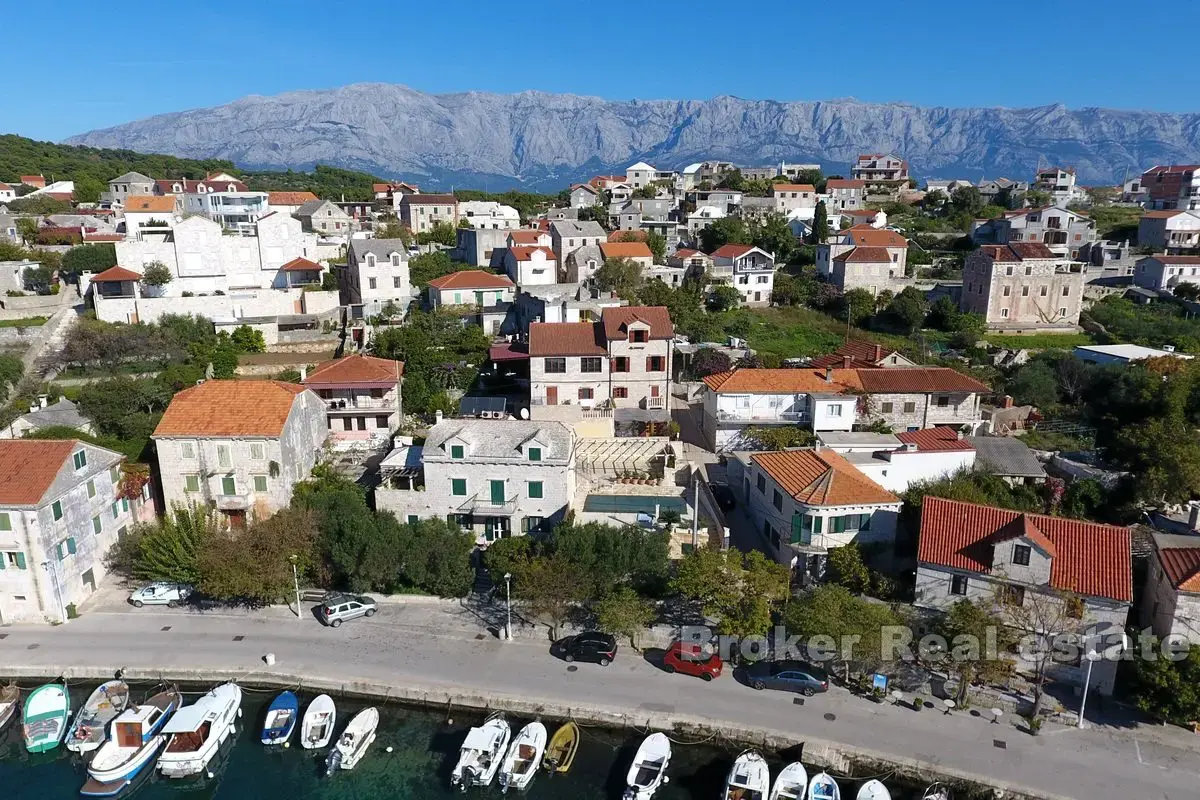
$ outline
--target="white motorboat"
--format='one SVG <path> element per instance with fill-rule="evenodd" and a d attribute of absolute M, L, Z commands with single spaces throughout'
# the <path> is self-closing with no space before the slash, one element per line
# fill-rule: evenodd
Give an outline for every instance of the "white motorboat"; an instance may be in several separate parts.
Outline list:
<path fill-rule="evenodd" d="M 352 719 L 327 758 L 326 765 L 326 774 L 330 775 L 337 770 L 352 770 L 365 755 L 370 745 L 375 741 L 379 718 L 379 711 L 373 707 L 368 707 L 357 713 Z"/>
<path fill-rule="evenodd" d="M 109 724 L 126 709 L 129 699 L 129 687 L 124 681 L 112 680 L 102 684 L 94 690 L 76 716 L 65 740 L 65 745 L 69 751 L 80 753 L 89 753 L 99 748 L 107 737 Z"/>
<path fill-rule="evenodd" d="M 775 779 L 770 796 L 770 800 L 803 800 L 808 784 L 808 777 L 806 769 L 800 762 L 792 762 L 786 766 Z"/>
<path fill-rule="evenodd" d="M 807 800 L 840 800 L 840 789 L 834 779 L 825 772 L 821 772 L 814 776 L 810 782 L 807 795 Z"/>
<path fill-rule="evenodd" d="M 162 729 L 172 713 L 183 705 L 183 699 L 177 689 L 171 689 L 155 694 L 143 703 L 127 709 L 112 722 L 110 737 L 99 748 L 88 767 L 89 781 L 81 788 L 81 795 L 105 797 L 121 793 L 154 759 L 167 738 Z"/>
<path fill-rule="evenodd" d="M 513 739 L 499 771 L 499 782 L 503 793 L 510 788 L 521 790 L 526 789 L 536 774 L 547 745 L 548 731 L 541 722 L 532 722 L 523 727 Z"/>
<path fill-rule="evenodd" d="M 163 776 L 170 778 L 182 778 L 209 773 L 208 766 L 216 755 L 222 743 L 234 734 L 242 700 L 242 691 L 235 683 L 227 683 L 216 687 L 189 706 L 185 706 L 174 714 L 163 729 L 170 737 L 164 751 L 158 761 L 158 769 Z"/>
<path fill-rule="evenodd" d="M 655 732 L 646 737 L 639 746 L 627 776 L 627 785 L 623 795 L 623 800 L 649 800 L 659 787 L 669 782 L 666 772 L 671 758 L 671 750 L 670 741 L 666 735 L 660 732 Z"/>
<path fill-rule="evenodd" d="M 725 791 L 722 797 L 726 800 L 766 800 L 770 794 L 770 775 L 769 768 L 764 758 L 756 751 L 748 750 L 739 755 L 735 761 L 727 777 Z"/>
<path fill-rule="evenodd" d="M 321 749 L 327 746 L 331 740 L 335 731 L 336 715 L 335 703 L 329 695 L 323 694 L 313 700 L 305 711 L 301 726 L 301 744 L 306 749 Z"/>
<path fill-rule="evenodd" d="M 11 683 L 0 688 L 0 733 L 2 733 L 9 723 L 18 716 L 17 712 L 20 704 L 20 691 L 15 683 Z"/>
<path fill-rule="evenodd" d="M 451 774 L 451 785 L 465 790 L 474 786 L 489 786 L 496 774 L 502 761 L 511 736 L 511 729 L 501 713 L 497 713 L 490 716 L 482 726 L 471 728 L 460 750 L 460 756 Z"/>
<path fill-rule="evenodd" d="M 882 782 L 876 779 L 872 779 L 864 783 L 859 789 L 856 796 L 856 800 L 891 800 L 891 796 L 889 791 Z"/>

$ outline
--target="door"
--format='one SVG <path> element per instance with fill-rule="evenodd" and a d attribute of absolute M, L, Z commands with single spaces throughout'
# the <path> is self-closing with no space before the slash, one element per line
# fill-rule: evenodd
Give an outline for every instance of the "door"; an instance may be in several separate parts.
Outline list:
<path fill-rule="evenodd" d="M 548 386 L 546 389 L 546 405 L 558 405 L 558 394 L 556 386 Z"/>
<path fill-rule="evenodd" d="M 246 512 L 243 510 L 231 510 L 226 512 L 230 527 L 234 529 L 244 529 L 246 525 Z"/>
<path fill-rule="evenodd" d="M 505 501 L 505 480 L 490 480 L 490 495 L 492 505 L 503 505 Z"/>

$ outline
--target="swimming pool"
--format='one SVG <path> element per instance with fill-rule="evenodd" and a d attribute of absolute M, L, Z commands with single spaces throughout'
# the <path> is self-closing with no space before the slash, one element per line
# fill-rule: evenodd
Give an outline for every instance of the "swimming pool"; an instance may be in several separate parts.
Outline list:
<path fill-rule="evenodd" d="M 584 511 L 598 513 L 644 513 L 653 515 L 657 504 L 659 513 L 672 509 L 684 515 L 687 506 L 681 496 L 616 495 L 590 494 L 586 497 Z"/>

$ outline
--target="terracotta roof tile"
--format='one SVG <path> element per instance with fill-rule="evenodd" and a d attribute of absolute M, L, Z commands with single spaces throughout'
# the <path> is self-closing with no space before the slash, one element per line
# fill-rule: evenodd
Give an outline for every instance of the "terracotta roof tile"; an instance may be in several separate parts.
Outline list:
<path fill-rule="evenodd" d="M 736 258 L 742 256 L 755 248 L 751 245 L 739 244 L 725 244 L 714 251 L 710 255 L 715 258 Z"/>
<path fill-rule="evenodd" d="M 833 450 L 802 449 L 751 454 L 751 459 L 756 463 L 795 499 L 809 505 L 834 506 L 889 504 L 900 503 L 898 497 L 869 479 Z"/>
<path fill-rule="evenodd" d="M 920 452 L 964 451 L 974 451 L 974 447 L 960 432 L 950 427 L 943 426 L 895 434 L 904 444 L 915 444 Z"/>
<path fill-rule="evenodd" d="M 174 396 L 154 433 L 153 437 L 170 437 L 189 436 L 200 437 L 277 436 L 281 433 L 298 395 L 305 391 L 305 386 L 269 380 L 244 381 L 232 380 L 211 380 L 184 390 Z"/>
<path fill-rule="evenodd" d="M 0 441 L 0 505 L 37 505 L 49 489 L 68 458 L 79 445 L 77 440 L 43 440 L 8 439 Z"/>
<path fill-rule="evenodd" d="M 513 245 L 525 245 L 536 246 L 540 238 L 546 235 L 545 232 L 536 230 L 514 230 L 509 232 L 509 239 Z"/>
<path fill-rule="evenodd" d="M 124 212 L 134 212 L 173 213 L 176 209 L 176 197 L 172 195 L 163 196 L 151 195 L 131 195 L 126 198 L 124 205 Z"/>
<path fill-rule="evenodd" d="M 807 184 L 795 184 L 777 183 L 772 186 L 773 193 L 788 192 L 800 192 L 815 193 L 815 186 Z"/>
<path fill-rule="evenodd" d="M 513 282 L 506 276 L 480 270 L 462 270 L 430 280 L 429 285 L 439 290 L 450 289 L 505 289 L 514 287 Z"/>
<path fill-rule="evenodd" d="M 1142 216 L 1143 218 L 1158 219 L 1167 219 L 1187 212 L 1176 209 L 1171 210 L 1153 210 L 1145 212 Z"/>
<path fill-rule="evenodd" d="M 534 253 L 540 252 L 545 256 L 547 260 L 552 262 L 557 259 L 553 250 L 547 246 L 541 245 L 528 246 L 524 245 L 515 245 L 509 249 L 515 260 L 519 262 L 530 261 Z"/>
<path fill-rule="evenodd" d="M 825 370 L 801 369 L 753 369 L 740 368 L 730 371 L 707 376 L 702 380 L 714 392 L 735 394 L 742 393 L 759 394 L 782 393 L 822 393 L 837 394 L 862 389 L 858 370 L 832 369 L 832 382 L 825 382 Z"/>
<path fill-rule="evenodd" d="M 993 566 L 993 544 L 1001 539 L 1033 532 L 1034 542 L 1044 547 L 1047 541 L 1054 552 L 1051 564 L 1050 585 L 1054 589 L 1127 602 L 1132 601 L 1131 538 L 1130 529 L 1069 519 L 1032 514 L 927 496 L 922 503 L 918 562 L 978 573 L 991 573 Z"/>
<path fill-rule="evenodd" d="M 639 241 L 631 242 L 619 242 L 610 241 L 601 243 L 599 246 L 605 259 L 622 258 L 653 258 L 653 254 L 647 244 Z"/>
<path fill-rule="evenodd" d="M 343 358 L 330 360 L 317 365 L 302 383 L 306 386 L 315 386 L 352 383 L 395 385 L 403 373 L 403 362 L 393 360 L 361 355 L 351 355 Z"/>
<path fill-rule="evenodd" d="M 984 245 L 979 249 L 998 263 L 1014 263 L 1029 259 L 1056 259 L 1060 257 L 1054 253 L 1044 243 L 1026 242 L 1020 242 L 1001 245 Z"/>
<path fill-rule="evenodd" d="M 844 357 L 851 357 L 850 368 L 878 368 L 876 363 L 898 351 L 870 341 L 861 339 L 851 339 L 845 342 L 832 353 L 810 359 L 809 366 L 820 369 L 827 367 L 844 367 Z"/>
<path fill-rule="evenodd" d="M 602 324 L 598 322 L 587 322 L 569 323 L 560 322 L 556 323 L 531 323 L 529 333 L 529 356 L 607 355 Z"/>
<path fill-rule="evenodd" d="M 1158 557 L 1164 572 L 1174 588 L 1181 591 L 1196 593 L 1200 593 L 1200 546 L 1191 548 L 1158 548 Z"/>
<path fill-rule="evenodd" d="M 1171 265 L 1191 265 L 1200 264 L 1200 256 L 1179 256 L 1157 255 L 1158 256 L 1148 256 L 1164 264 Z"/>
<path fill-rule="evenodd" d="M 674 336 L 674 328 L 667 308 L 662 306 L 626 306 L 622 307 L 612 307 L 603 309 L 601 315 L 605 335 L 608 340 L 624 340 L 628 338 L 627 327 L 633 321 L 646 322 L 650 327 L 649 338 L 671 340 Z"/>
<path fill-rule="evenodd" d="M 631 231 L 627 230 L 623 231 L 613 231 L 608 234 L 607 241 L 612 243 L 629 241 L 644 242 L 648 240 L 649 230 L 640 229 Z"/>
<path fill-rule="evenodd" d="M 903 236 L 890 230 L 874 228 L 867 224 L 859 224 L 839 233 L 851 240 L 856 246 L 887 247 L 908 248 L 908 242 Z"/>
<path fill-rule="evenodd" d="M 92 283 L 101 282 L 109 282 L 140 281 L 142 276 L 138 273 L 120 266 L 113 266 L 92 277 Z"/>
<path fill-rule="evenodd" d="M 300 206 L 307 202 L 315 201 L 319 199 L 315 194 L 309 191 L 276 191 L 272 192 L 268 192 L 268 204 L 274 206 Z"/>
<path fill-rule="evenodd" d="M 297 257 L 283 265 L 280 269 L 284 271 L 321 271 L 323 268 L 318 264 L 302 257 Z"/>
<path fill-rule="evenodd" d="M 833 189 L 864 189 L 866 184 L 864 180 L 856 179 L 829 179 L 826 183 L 826 190 Z"/>
<path fill-rule="evenodd" d="M 858 246 L 834 256 L 833 260 L 847 263 L 892 263 L 892 256 L 886 247 L 864 246 Z"/>
<path fill-rule="evenodd" d="M 947 367 L 894 367 L 896 368 L 863 370 L 858 372 L 862 388 L 869 393 L 905 393 L 962 392 L 991 393 L 991 388 L 975 379 Z"/>

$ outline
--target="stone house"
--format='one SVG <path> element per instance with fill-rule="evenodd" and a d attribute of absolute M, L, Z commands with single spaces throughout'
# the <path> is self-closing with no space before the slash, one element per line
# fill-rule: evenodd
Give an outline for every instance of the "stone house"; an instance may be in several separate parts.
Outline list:
<path fill-rule="evenodd" d="M 542 285 L 558 283 L 558 264 L 554 250 L 544 246 L 513 245 L 507 249 L 504 259 L 504 268 L 510 278 L 519 286 Z"/>
<path fill-rule="evenodd" d="M 871 224 L 860 224 L 831 235 L 828 242 L 816 246 L 816 266 L 818 272 L 844 292 L 856 288 L 863 288 L 875 295 L 885 290 L 897 293 L 905 286 L 908 241 L 901 235 L 891 230 L 874 228 Z"/>
<path fill-rule="evenodd" d="M 860 389 L 865 398 L 859 410 L 859 417 L 864 423 L 883 422 L 894 431 L 913 431 L 940 426 L 950 426 L 973 433 L 981 421 L 980 398 L 993 392 L 989 386 L 953 369 L 942 367 L 897 367 L 886 369 L 855 369 Z"/>
<path fill-rule="evenodd" d="M 851 168 L 851 178 L 863 181 L 866 187 L 865 194 L 875 196 L 896 197 L 901 189 L 906 186 L 909 178 L 909 168 L 907 162 L 895 154 L 867 154 L 859 156 Z"/>
<path fill-rule="evenodd" d="M 896 350 L 863 339 L 849 339 L 831 353 L 808 359 L 808 366 L 817 369 L 824 369 L 828 367 L 850 369 L 890 368 L 895 367 L 914 367 L 918 365 Z"/>
<path fill-rule="evenodd" d="M 588 208 L 597 205 L 600 201 L 600 193 L 596 188 L 588 184 L 573 184 L 570 188 L 570 205 L 574 208 Z"/>
<path fill-rule="evenodd" d="M 826 181 L 825 194 L 822 198 L 826 204 L 828 213 L 832 214 L 837 211 L 856 209 L 861 209 L 865 201 L 866 187 L 866 181 L 858 179 L 830 179 Z"/>
<path fill-rule="evenodd" d="M 605 257 L 600 246 L 584 246 L 576 249 L 568 256 L 565 265 L 565 279 L 567 283 L 579 283 L 588 281 L 593 278 L 595 274 L 605 261 Z"/>
<path fill-rule="evenodd" d="M 58 623 L 67 621 L 69 606 L 78 606 L 99 587 L 106 575 L 105 555 L 135 520 L 136 507 L 144 503 L 142 497 L 131 499 L 119 497 L 124 457 L 118 453 L 76 440 L 34 440 L 14 439 L 0 441 L 0 624 L 43 622 Z"/>
<path fill-rule="evenodd" d="M 263 518 L 289 505 L 295 485 L 309 477 L 329 435 L 326 403 L 315 393 L 299 385 L 269 380 L 211 380 L 176 393 L 152 436 L 157 449 L 163 498 L 168 505 L 196 503 L 216 508 L 233 528 L 244 526 L 250 518 Z"/>
<path fill-rule="evenodd" d="M 309 191 L 269 191 L 268 196 L 268 202 L 272 211 L 289 215 L 295 215 L 304 204 L 320 199 L 315 194 Z"/>
<path fill-rule="evenodd" d="M 380 464 L 385 485 L 375 490 L 376 508 L 393 512 L 403 523 L 433 518 L 450 520 L 474 535 L 481 546 L 508 535 L 546 533 L 563 519 L 574 497 L 576 485 L 576 434 L 570 426 L 550 421 L 474 419 L 441 419 L 430 431 L 423 446 L 397 448 Z"/>
<path fill-rule="evenodd" d="M 1075 330 L 1083 303 L 1084 265 L 1064 258 L 1040 243 L 1011 243 L 1006 245 L 983 245 L 969 255 L 964 266 L 960 310 L 983 315 L 988 329 L 1010 331 Z"/>
<path fill-rule="evenodd" d="M 649 269 L 654 263 L 652 252 L 646 243 L 639 241 L 628 242 L 619 241 L 600 243 L 599 248 L 605 261 L 616 259 L 626 259 L 638 265 L 644 269 Z"/>
<path fill-rule="evenodd" d="M 294 216 L 300 220 L 305 230 L 321 234 L 346 235 L 359 229 L 359 222 L 332 201 L 316 199 L 304 203 L 295 211 Z"/>
<path fill-rule="evenodd" d="M 920 608 L 943 612 L 962 599 L 995 606 L 1014 626 L 1043 625 L 1066 618 L 1078 621 L 1067 630 L 1047 632 L 1075 637 L 1092 627 L 1107 624 L 1124 629 L 1132 600 L 1131 535 L 1127 528 L 985 506 L 927 496 L 922 503 L 914 603 Z M 1112 692 L 1118 662 L 1101 660 L 1093 664 L 1091 685 L 1105 695 Z M 1080 660 L 1054 665 L 1051 675 L 1080 684 L 1083 678 Z"/>
<path fill-rule="evenodd" d="M 1148 208 L 1160 209 L 1200 210 L 1200 165 L 1157 165 L 1145 171 L 1141 178 L 1141 188 L 1147 198 Z"/>
<path fill-rule="evenodd" d="M 1021 209 L 1010 211 L 994 219 L 974 221 L 971 238 L 977 244 L 1041 243 L 1045 245 L 1056 255 L 1077 259 L 1081 248 L 1097 239 L 1095 221 L 1083 214 L 1059 207 Z"/>
<path fill-rule="evenodd" d="M 408 252 L 403 239 L 354 239 L 349 242 L 346 267 L 339 274 L 343 305 L 361 306 L 363 315 L 368 316 L 378 315 L 389 302 L 395 304 L 402 311 L 406 310 L 413 294 L 410 278 Z"/>
<path fill-rule="evenodd" d="M 512 230 L 520 227 L 520 219 L 519 212 L 513 207 L 494 201 L 465 201 L 458 204 L 458 214 L 460 220 L 466 220 L 471 227 L 478 229 L 505 230 Z"/>
<path fill-rule="evenodd" d="M 123 201 L 122 219 L 126 238 L 136 240 L 146 236 L 163 236 L 174 227 L 178 212 L 176 195 L 160 196 L 148 194 L 144 195 L 127 195 Z"/>
<path fill-rule="evenodd" d="M 302 373 L 302 385 L 315 392 L 325 404 L 330 440 L 334 447 L 352 447 L 363 443 L 375 449 L 382 445 L 390 445 L 391 433 L 399 427 L 402 415 L 402 388 L 403 362 L 355 354 L 320 363 L 309 373 Z"/>
<path fill-rule="evenodd" d="M 607 241 L 607 232 L 599 223 L 591 221 L 563 220 L 552 220 L 550 224 L 551 247 L 558 263 L 565 263 L 566 258 L 578 248 L 589 246 L 597 246 L 602 242 Z"/>
<path fill-rule="evenodd" d="M 786 216 L 796 210 L 815 208 L 817 201 L 816 187 L 806 184 L 795 184 L 777 183 L 772 186 L 772 195 L 775 211 Z"/>
<path fill-rule="evenodd" d="M 1152 533 L 1154 552 L 1149 559 L 1139 614 L 1139 627 L 1152 629 L 1154 635 L 1161 638 L 1170 635 L 1181 636 L 1194 643 L 1200 636 L 1200 538 L 1193 535 Z"/>
<path fill-rule="evenodd" d="M 512 281 L 506 276 L 479 270 L 461 270 L 429 281 L 428 302 L 432 309 L 448 307 L 462 314 L 467 322 L 478 325 L 490 336 L 497 336 L 516 332 L 516 320 L 513 311 L 515 287 Z"/>
<path fill-rule="evenodd" d="M 430 231 L 439 223 L 444 223 L 456 228 L 458 221 L 458 202 L 454 194 L 405 194 L 400 198 L 399 215 L 403 224 L 415 234 Z"/>
<path fill-rule="evenodd" d="M 131 171 L 108 181 L 108 191 L 101 193 L 100 201 L 106 204 L 123 206 L 128 197 L 150 195 L 154 193 L 155 185 L 154 179 L 135 171 Z"/>
<path fill-rule="evenodd" d="M 658 171 L 652 166 L 642 161 L 628 167 L 625 174 L 626 182 L 634 189 L 638 189 L 647 186 L 655 180 Z"/>
<path fill-rule="evenodd" d="M 1162 252 L 1171 254 L 1200 249 L 1200 210 L 1193 211 L 1175 210 L 1152 210 L 1144 213 L 1139 220 L 1138 227 L 1137 242 L 1140 246 L 1152 248 L 1156 252 Z"/>
<path fill-rule="evenodd" d="M 11 439 L 23 438 L 27 433 L 50 427 L 67 427 L 89 435 L 95 435 L 94 427 L 91 421 L 79 412 L 76 404 L 64 397 L 53 404 L 47 404 L 47 397 L 43 394 L 39 398 L 39 404 L 31 406 L 29 413 L 21 415 L 0 430 L 0 438 Z"/>

